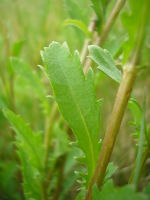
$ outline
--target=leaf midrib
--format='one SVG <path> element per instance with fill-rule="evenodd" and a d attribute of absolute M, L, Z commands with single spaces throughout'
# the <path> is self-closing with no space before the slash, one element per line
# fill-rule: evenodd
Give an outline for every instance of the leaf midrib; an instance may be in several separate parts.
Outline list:
<path fill-rule="evenodd" d="M 72 92 L 69 82 L 69 79 L 68 81 L 67 77 L 64 72 L 62 66 L 60 62 L 58 63 L 60 68 L 61 68 L 62 73 L 66 80 L 67 84 L 67 86 L 72 97 L 74 103 L 76 107 L 78 112 L 79 112 L 81 119 L 84 125 L 85 130 L 87 134 L 90 146 L 90 148 L 92 159 L 92 170 L 95 166 L 95 159 L 93 147 L 93 144 L 91 140 L 90 133 L 88 129 L 88 127 L 83 115 L 79 105 L 77 104 L 75 100 L 74 95 Z"/>

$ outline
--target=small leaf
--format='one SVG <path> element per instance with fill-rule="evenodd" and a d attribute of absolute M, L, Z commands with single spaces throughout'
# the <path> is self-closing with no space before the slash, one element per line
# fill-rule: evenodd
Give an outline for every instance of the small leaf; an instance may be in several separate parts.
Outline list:
<path fill-rule="evenodd" d="M 111 55 L 106 49 L 102 49 L 102 48 L 95 45 L 90 45 L 89 48 L 90 56 L 93 61 L 98 65 L 98 69 L 99 69 L 105 73 L 107 75 L 114 80 L 119 83 L 121 80 L 121 74 L 120 70 L 116 67 L 115 63 Z"/>

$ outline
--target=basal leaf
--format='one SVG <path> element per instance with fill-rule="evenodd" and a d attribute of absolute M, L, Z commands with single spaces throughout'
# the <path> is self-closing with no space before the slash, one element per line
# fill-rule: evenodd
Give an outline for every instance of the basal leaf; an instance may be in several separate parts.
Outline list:
<path fill-rule="evenodd" d="M 99 149 L 98 138 L 100 127 L 99 123 L 100 119 L 100 108 L 99 104 L 96 100 L 94 88 L 93 73 L 91 69 L 88 72 L 86 78 L 83 73 L 78 53 L 76 51 L 73 56 L 70 52 L 65 42 L 62 46 L 56 42 L 52 42 L 49 47 L 46 47 L 42 53 L 42 58 L 46 66 L 46 70 L 50 80 L 54 93 L 57 102 L 61 113 L 72 129 L 76 136 L 79 144 L 85 155 L 86 159 L 86 165 L 88 169 L 88 181 L 92 175 L 95 168 L 96 163 Z"/>
<path fill-rule="evenodd" d="M 103 48 L 94 45 L 90 45 L 92 46 L 89 46 L 89 50 L 91 59 L 98 65 L 98 69 L 99 69 L 105 73 L 107 75 L 114 80 L 119 83 L 121 80 L 121 74 L 120 70 L 116 67 L 115 63 L 111 55 L 106 49 L 101 49 Z"/>
<path fill-rule="evenodd" d="M 18 153 L 20 157 L 23 177 L 23 183 L 26 199 L 32 199 L 39 200 L 42 198 L 41 195 L 41 188 L 40 183 L 43 178 L 44 162 L 44 148 L 42 142 L 42 135 L 37 133 L 34 133 L 28 125 L 18 116 L 11 111 L 7 109 L 4 109 L 4 114 L 12 126 L 14 130 L 16 133 L 16 142 L 18 149 Z"/>

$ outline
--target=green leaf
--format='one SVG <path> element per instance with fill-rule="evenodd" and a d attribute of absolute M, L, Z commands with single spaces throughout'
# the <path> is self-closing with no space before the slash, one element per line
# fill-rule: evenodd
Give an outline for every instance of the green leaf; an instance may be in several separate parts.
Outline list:
<path fill-rule="evenodd" d="M 111 55 L 106 49 L 102 49 L 102 48 L 95 45 L 90 45 L 89 48 L 90 56 L 93 61 L 98 65 L 98 69 L 99 69 L 105 73 L 107 75 L 114 80 L 119 83 L 121 80 L 121 74 L 120 70 L 116 67 L 115 63 Z"/>
<path fill-rule="evenodd" d="M 44 163 L 44 148 L 42 142 L 42 135 L 39 133 L 34 133 L 29 126 L 23 120 L 20 116 L 18 116 L 11 111 L 7 109 L 3 110 L 5 116 L 8 120 L 16 133 L 16 142 L 18 149 L 18 153 L 20 157 L 21 160 L 23 177 L 24 178 L 23 182 L 26 199 L 30 199 L 31 198 L 39 200 L 41 199 L 41 190 L 40 181 L 41 181 L 43 177 Z"/>
<path fill-rule="evenodd" d="M 66 43 L 62 45 L 56 42 L 52 42 L 49 47 L 46 47 L 42 53 L 42 58 L 46 66 L 46 70 L 48 75 L 54 92 L 55 98 L 58 104 L 60 111 L 67 122 L 72 129 L 76 136 L 80 147 L 83 151 L 85 155 L 86 165 L 88 169 L 88 181 L 91 177 L 95 168 L 99 150 L 98 138 L 100 127 L 99 123 L 100 121 L 100 104 L 96 101 L 93 76 L 93 73 L 91 69 L 88 72 L 86 77 L 84 76 L 78 52 L 75 52 L 74 55 L 71 54 Z"/>
<path fill-rule="evenodd" d="M 72 19 L 68 19 L 64 21 L 64 25 L 67 26 L 69 25 L 74 26 L 78 28 L 88 37 L 92 36 L 91 35 L 91 33 L 92 32 L 88 31 L 88 28 L 83 21 L 79 20 Z"/>
<path fill-rule="evenodd" d="M 101 200 L 99 199 L 104 200 L 147 200 L 147 198 L 144 194 L 138 193 L 135 192 L 133 187 L 129 185 L 123 187 L 117 188 L 115 188 L 112 181 L 110 181 L 106 183 L 103 188 L 101 192 L 99 190 L 96 185 L 95 187 L 94 185 L 92 196 L 92 200 Z"/>

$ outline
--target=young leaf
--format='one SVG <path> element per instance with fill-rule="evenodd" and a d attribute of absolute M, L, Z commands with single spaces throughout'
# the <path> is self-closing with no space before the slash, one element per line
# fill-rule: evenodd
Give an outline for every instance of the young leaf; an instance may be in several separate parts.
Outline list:
<path fill-rule="evenodd" d="M 72 129 L 76 136 L 79 144 L 84 153 L 86 158 L 86 165 L 88 169 L 88 181 L 92 175 L 95 168 L 96 163 L 99 149 L 98 138 L 100 127 L 99 123 L 100 119 L 100 108 L 99 104 L 96 100 L 94 88 L 93 73 L 91 69 L 88 72 L 86 78 L 83 73 L 78 53 L 76 51 L 73 56 L 70 52 L 66 43 L 62 45 L 56 42 L 52 42 L 49 47 L 46 47 L 42 53 L 42 58 L 46 66 L 46 70 L 50 80 L 55 96 L 57 102 L 61 113 Z"/>
<path fill-rule="evenodd" d="M 129 185 L 119 188 L 115 188 L 112 182 L 112 180 L 108 182 L 104 185 L 104 186 L 102 190 L 103 191 L 98 191 L 100 190 L 96 187 L 98 186 L 94 186 L 92 196 L 92 200 L 101 200 L 99 199 L 106 200 L 132 200 L 130 199 L 135 200 L 148 200 L 146 196 L 146 195 L 139 193 L 135 193 L 134 189 L 133 187 Z"/>
<path fill-rule="evenodd" d="M 119 83 L 121 80 L 121 74 L 120 70 L 116 67 L 115 63 L 111 55 L 106 49 L 101 49 L 103 48 L 94 45 L 90 45 L 89 48 L 90 56 L 93 61 L 98 65 L 98 69 L 99 69 L 105 73 L 107 75 L 114 80 Z"/>
<path fill-rule="evenodd" d="M 28 125 L 18 116 L 11 111 L 7 109 L 4 109 L 4 114 L 12 126 L 16 133 L 16 137 L 17 139 L 16 143 L 18 147 L 18 153 L 20 157 L 22 166 L 22 171 L 24 180 L 23 182 L 26 199 L 31 199 L 29 198 L 40 200 L 41 198 L 41 188 L 40 183 L 43 177 L 42 178 L 44 166 L 44 159 L 43 161 L 44 155 L 44 149 L 42 143 L 42 135 L 37 133 L 34 133 Z"/>

